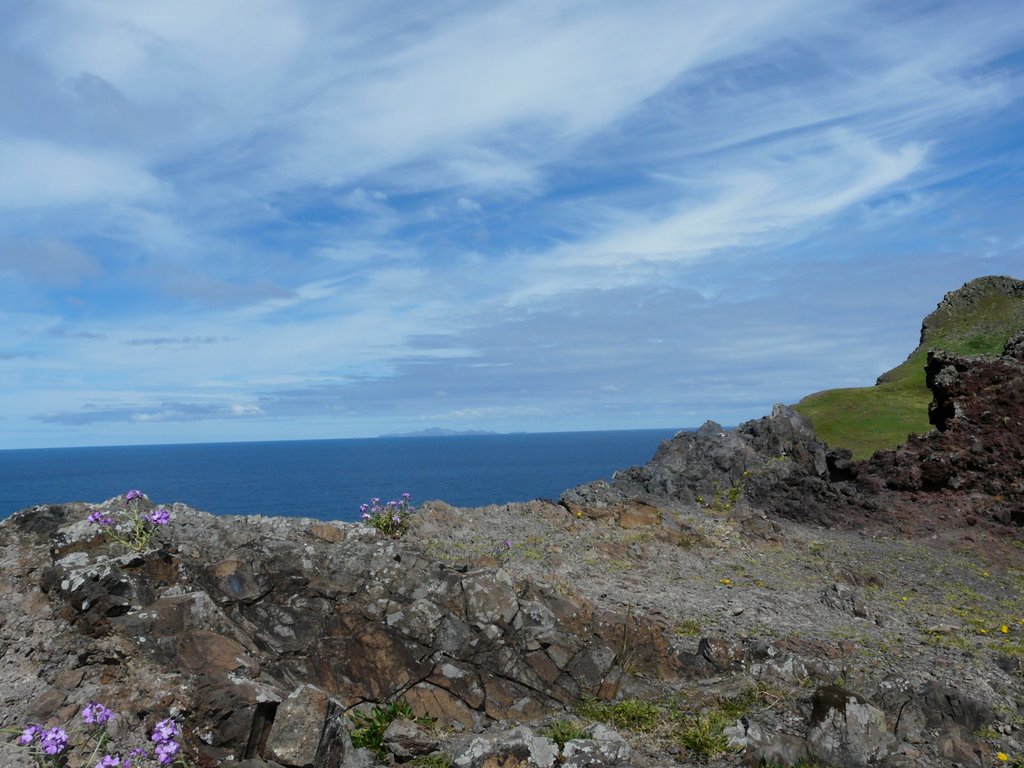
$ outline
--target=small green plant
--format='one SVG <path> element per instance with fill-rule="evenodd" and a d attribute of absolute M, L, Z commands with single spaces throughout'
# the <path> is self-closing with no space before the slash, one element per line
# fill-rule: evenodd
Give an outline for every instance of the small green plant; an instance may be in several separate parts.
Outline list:
<path fill-rule="evenodd" d="M 603 702 L 590 698 L 585 698 L 577 706 L 577 713 L 585 718 L 611 725 L 616 728 L 640 732 L 649 732 L 655 730 L 662 719 L 660 709 L 656 704 L 635 699 L 628 699 L 615 703 Z"/>
<path fill-rule="evenodd" d="M 730 486 L 726 488 L 721 488 L 716 481 L 713 487 L 713 494 L 711 499 L 706 504 L 706 508 L 714 512 L 721 513 L 726 513 L 732 510 L 744 491 L 745 482 L 745 478 L 749 476 L 749 472 L 744 472 L 743 478 Z M 698 503 L 703 503 L 703 498 L 698 496 Z"/>
<path fill-rule="evenodd" d="M 138 490 L 130 490 L 124 495 L 125 507 L 121 521 L 109 516 L 106 512 L 99 510 L 92 512 L 88 517 L 88 522 L 103 527 L 106 536 L 136 552 L 142 552 L 148 549 L 152 538 L 158 529 L 169 524 L 171 519 L 171 514 L 166 508 L 158 507 L 148 512 L 143 512 L 144 494 Z"/>
<path fill-rule="evenodd" d="M 378 530 L 385 535 L 398 538 L 408 530 L 409 520 L 414 510 L 410 503 L 411 495 L 407 492 L 402 494 L 401 500 L 391 500 L 382 505 L 380 498 L 374 497 L 371 501 L 360 506 L 361 519 L 365 524 Z"/>
<path fill-rule="evenodd" d="M 684 619 L 677 623 L 674 628 L 674 634 L 679 637 L 694 637 L 700 635 L 702 630 L 700 622 L 695 619 Z"/>
<path fill-rule="evenodd" d="M 431 725 L 435 722 L 433 718 L 426 717 L 416 718 L 410 704 L 403 698 L 390 703 L 373 706 L 369 713 L 356 711 L 351 715 L 353 726 L 351 738 L 352 743 L 355 747 L 369 749 L 382 759 L 386 756 L 383 740 L 384 734 L 391 722 L 401 719 L 411 720 L 422 725 Z"/>
<path fill-rule="evenodd" d="M 560 750 L 564 749 L 566 743 L 572 740 L 585 738 L 587 734 L 583 726 L 571 720 L 559 720 L 550 724 L 545 732 L 547 736 L 557 744 Z"/>
<path fill-rule="evenodd" d="M 451 768 L 451 762 L 446 755 L 440 753 L 436 753 L 431 755 L 418 757 L 409 762 L 408 765 L 414 768 Z"/>
<path fill-rule="evenodd" d="M 719 710 L 700 714 L 686 723 L 680 735 L 680 745 L 685 749 L 688 758 L 701 762 L 705 762 L 727 751 L 729 747 L 728 739 L 724 734 L 725 727 L 731 722 L 730 718 Z"/>

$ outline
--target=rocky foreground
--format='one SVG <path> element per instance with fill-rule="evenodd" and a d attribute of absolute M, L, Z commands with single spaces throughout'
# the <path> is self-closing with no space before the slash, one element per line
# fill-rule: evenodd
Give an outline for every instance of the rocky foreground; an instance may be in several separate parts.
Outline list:
<path fill-rule="evenodd" d="M 935 431 L 859 464 L 819 442 L 804 420 L 785 406 L 732 432 L 711 423 L 664 443 L 650 463 L 566 492 L 561 499 L 467 510 L 428 502 L 400 539 L 361 525 L 292 518 L 216 517 L 175 503 L 171 522 L 142 553 L 112 542 L 86 517 L 117 513 L 126 501 L 33 507 L 0 522 L 0 728 L 72 722 L 90 702 L 99 701 L 119 713 L 109 726 L 113 744 L 142 744 L 158 719 L 176 718 L 189 764 L 334 768 L 380 764 L 475 767 L 728 765 L 833 766 L 986 766 L 1024 762 L 1024 337 L 1016 337 L 1000 358 L 972 359 L 935 355 L 928 361 Z M 355 728 L 396 702 L 410 705 L 370 748 L 351 743 Z M 13 739 L 0 747 L 0 765 L 31 765 Z"/>

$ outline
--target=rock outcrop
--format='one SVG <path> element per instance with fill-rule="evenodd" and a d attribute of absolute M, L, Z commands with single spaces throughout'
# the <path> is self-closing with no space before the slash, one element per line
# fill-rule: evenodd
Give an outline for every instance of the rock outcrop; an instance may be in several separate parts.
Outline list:
<path fill-rule="evenodd" d="M 7 606 L 23 618 L 5 622 L 4 662 L 22 681 L 4 692 L 2 726 L 17 726 L 11 715 L 38 721 L 101 697 L 109 707 L 143 718 L 152 711 L 172 709 L 203 725 L 195 749 L 209 758 L 268 756 L 283 765 L 305 765 L 322 749 L 321 730 L 330 719 L 365 702 L 386 702 L 402 696 L 418 712 L 460 729 L 479 729 L 487 721 L 533 722 L 586 696 L 604 699 L 645 687 L 622 667 L 621 644 L 625 632 L 639 642 L 629 661 L 633 669 L 653 669 L 666 681 L 683 675 L 686 660 L 671 651 L 663 632 L 647 618 L 608 608 L 515 578 L 501 568 L 473 568 L 439 562 L 368 527 L 290 518 L 218 518 L 175 504 L 175 533 L 160 549 L 126 554 L 86 521 L 84 505 L 38 507 L 14 515 L 0 527 L 3 569 L 9 576 Z M 123 502 L 114 500 L 87 509 L 109 511 Z"/>
<path fill-rule="evenodd" d="M 774 515 L 801 521 L 835 522 L 845 516 L 853 490 L 836 482 L 853 476 L 848 452 L 831 450 L 816 437 L 808 421 L 792 409 L 778 403 L 769 416 L 747 422 L 732 431 L 710 421 L 694 432 L 681 432 L 661 444 L 650 463 L 616 472 L 610 484 L 601 481 L 569 489 L 559 500 L 572 510 L 639 502 L 655 506 L 698 505 L 713 509 L 730 509 L 742 496 L 748 504 Z"/>
<path fill-rule="evenodd" d="M 1001 356 L 964 357 L 940 352 L 930 352 L 926 369 L 928 385 L 935 396 L 928 412 L 935 431 L 910 437 L 907 443 L 894 451 L 880 451 L 858 468 L 864 483 L 911 495 L 895 496 L 893 506 L 904 507 L 911 502 L 924 503 L 944 520 L 956 509 L 961 520 L 986 526 L 1024 526 L 1024 335 L 1023 331 L 1009 340 Z"/>

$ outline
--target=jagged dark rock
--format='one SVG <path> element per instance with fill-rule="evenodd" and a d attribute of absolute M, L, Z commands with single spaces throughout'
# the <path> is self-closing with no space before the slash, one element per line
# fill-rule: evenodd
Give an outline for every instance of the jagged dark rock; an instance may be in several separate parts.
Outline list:
<path fill-rule="evenodd" d="M 805 521 L 835 522 L 845 515 L 853 490 L 836 482 L 857 476 L 848 452 L 832 451 L 816 438 L 808 421 L 786 405 L 776 404 L 771 415 L 742 424 L 733 431 L 710 421 L 694 432 L 681 432 L 661 445 L 649 463 L 617 472 L 610 485 L 602 480 L 566 491 L 559 500 L 571 509 L 598 507 L 605 509 L 633 501 L 655 506 L 704 505 L 717 508 L 731 507 L 741 495 L 753 506 L 778 516 Z"/>
<path fill-rule="evenodd" d="M 861 479 L 894 491 L 915 494 L 914 503 L 924 501 L 947 521 L 954 510 L 961 521 L 972 520 L 985 526 L 1024 525 L 1024 476 L 1021 471 L 1024 456 L 1024 360 L 1021 355 L 1023 334 L 1018 334 L 1008 342 L 1002 356 L 967 357 L 938 352 L 928 354 L 927 381 L 935 396 L 928 414 L 936 430 L 926 435 L 912 436 L 904 446 L 892 451 L 881 451 L 858 467 Z M 912 501 L 905 496 L 896 496 L 891 506 L 902 508 Z"/>

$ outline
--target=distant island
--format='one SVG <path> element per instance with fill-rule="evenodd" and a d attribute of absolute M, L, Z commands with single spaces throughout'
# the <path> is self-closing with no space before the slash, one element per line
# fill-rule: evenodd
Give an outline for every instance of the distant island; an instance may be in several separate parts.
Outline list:
<path fill-rule="evenodd" d="M 417 431 L 405 433 L 398 433 L 379 435 L 383 438 L 432 437 L 469 436 L 497 435 L 502 433 L 483 430 L 467 430 L 461 431 L 435 427 Z"/>

